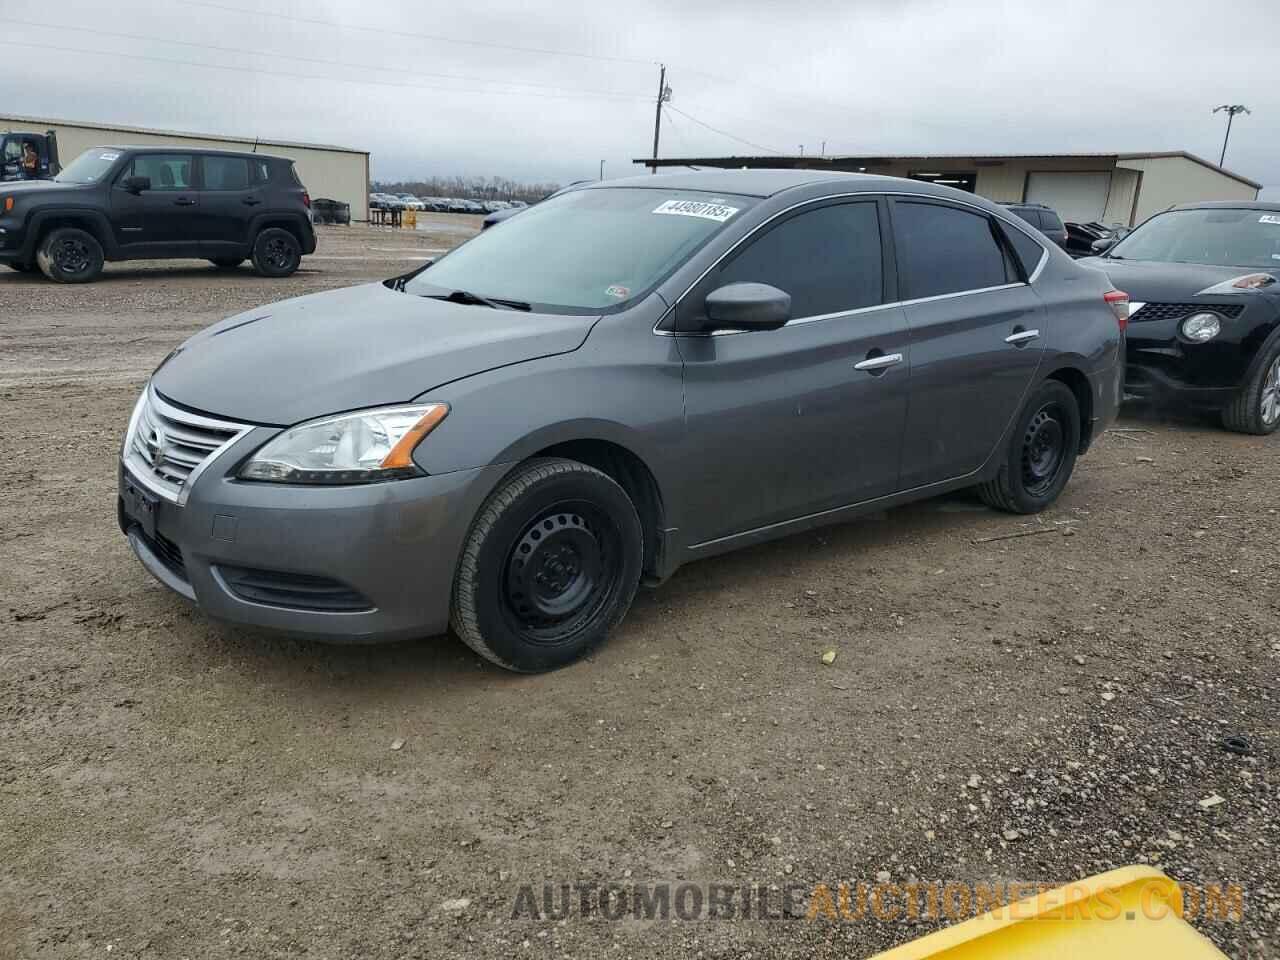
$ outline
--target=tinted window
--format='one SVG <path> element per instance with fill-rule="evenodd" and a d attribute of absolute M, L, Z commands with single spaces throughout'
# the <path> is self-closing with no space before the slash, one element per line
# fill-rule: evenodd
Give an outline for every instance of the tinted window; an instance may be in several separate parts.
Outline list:
<path fill-rule="evenodd" d="M 1029 277 L 1034 271 L 1044 253 L 1042 246 L 1024 232 L 1012 227 L 1004 227 L 1004 232 L 1021 264 L 1023 275 Z"/>
<path fill-rule="evenodd" d="M 1017 216 L 1038 229 L 1041 227 L 1042 223 L 1037 211 L 1032 208 L 1011 207 L 1010 212 Z"/>
<path fill-rule="evenodd" d="M 1043 229 L 1048 230 L 1060 231 L 1064 229 L 1063 223 L 1057 214 L 1051 210 L 1044 210 L 1040 212 Z"/>
<path fill-rule="evenodd" d="M 992 222 L 985 216 L 942 205 L 911 202 L 896 202 L 893 210 L 900 276 L 905 280 L 907 298 L 918 298 L 997 286 L 1008 282 L 1006 258 L 992 231 Z"/>
<path fill-rule="evenodd" d="M 792 295 L 792 317 L 796 319 L 840 312 L 882 303 L 882 255 L 877 204 L 864 202 L 830 206 L 793 216 L 752 242 L 719 272 L 718 284 L 747 281 L 770 284 Z"/>
<path fill-rule="evenodd" d="M 247 189 L 249 180 L 249 162 L 243 158 L 214 156 L 205 156 L 203 160 L 204 168 L 204 185 L 207 190 L 240 190 Z"/>
<path fill-rule="evenodd" d="M 135 157 L 132 163 L 132 175 L 150 178 L 152 190 L 180 190 L 190 188 L 192 181 L 191 173 L 193 160 L 191 156 L 175 155 L 142 154 Z"/>

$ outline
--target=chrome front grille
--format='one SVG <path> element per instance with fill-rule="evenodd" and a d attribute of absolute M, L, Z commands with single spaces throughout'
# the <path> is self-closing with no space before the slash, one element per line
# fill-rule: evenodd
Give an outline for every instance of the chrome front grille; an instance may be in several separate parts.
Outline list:
<path fill-rule="evenodd" d="M 136 476 L 152 491 L 174 502 L 184 502 L 185 489 L 194 476 L 217 452 L 251 428 L 245 425 L 195 414 L 171 405 L 149 388 L 138 402 L 124 448 L 124 460 Z"/>

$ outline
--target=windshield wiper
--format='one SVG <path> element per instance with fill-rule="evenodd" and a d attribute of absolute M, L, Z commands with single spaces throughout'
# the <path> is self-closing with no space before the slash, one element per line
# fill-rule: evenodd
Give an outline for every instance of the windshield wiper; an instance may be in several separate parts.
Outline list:
<path fill-rule="evenodd" d="M 461 304 L 486 306 L 495 309 L 503 309 L 523 311 L 531 311 L 531 305 L 526 302 L 513 300 L 488 298 L 463 290 L 454 290 L 446 295 L 427 295 L 433 299 L 438 299 Z"/>

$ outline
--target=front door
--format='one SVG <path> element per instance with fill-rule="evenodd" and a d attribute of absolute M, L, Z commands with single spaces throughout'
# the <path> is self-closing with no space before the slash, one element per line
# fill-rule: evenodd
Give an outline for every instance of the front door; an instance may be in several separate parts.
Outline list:
<path fill-rule="evenodd" d="M 993 218 L 979 209 L 926 200 L 894 200 L 892 212 L 898 266 L 911 342 L 912 374 L 911 399 L 902 464 L 903 489 L 969 475 L 987 461 L 1020 407 L 1040 363 L 1044 341 L 1040 334 L 1045 311 Z"/>
<path fill-rule="evenodd" d="M 113 224 L 120 247 L 131 257 L 151 256 L 162 257 L 200 257 L 199 229 L 197 217 L 198 195 L 194 185 L 194 158 L 190 155 L 141 153 L 135 156 L 119 175 L 112 193 Z M 135 194 L 123 188 L 124 180 L 131 176 L 149 178 L 151 187 Z"/>
<path fill-rule="evenodd" d="M 701 311 L 707 293 L 724 284 L 743 281 L 765 282 L 792 294 L 792 321 L 776 331 L 679 336 L 677 340 L 685 365 L 686 461 L 695 465 L 686 494 L 688 543 L 697 544 L 884 495 L 896 491 L 909 382 L 909 343 L 903 309 L 894 304 L 892 272 L 884 270 L 883 201 L 869 199 L 812 206 L 782 219 L 736 251 L 682 300 L 680 310 Z"/>

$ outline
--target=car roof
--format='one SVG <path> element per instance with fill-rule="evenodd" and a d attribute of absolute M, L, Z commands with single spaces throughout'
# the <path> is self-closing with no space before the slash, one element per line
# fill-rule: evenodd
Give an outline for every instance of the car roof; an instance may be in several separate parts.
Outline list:
<path fill-rule="evenodd" d="M 1280 202 L 1266 201 L 1203 201 L 1176 205 L 1168 209 L 1238 209 L 1272 211 L 1280 211 Z"/>
<path fill-rule="evenodd" d="M 144 146 L 120 144 L 95 145 L 91 150 L 113 150 L 136 153 L 155 153 L 170 154 L 174 153 L 196 155 L 219 155 L 262 159 L 285 162 L 293 162 L 289 159 L 270 154 L 225 150 L 214 148 L 191 147 L 184 145 L 148 145 Z"/>
<path fill-rule="evenodd" d="M 934 185 L 924 181 L 870 174 L 802 169 L 796 170 L 752 168 L 739 170 L 706 170 L 673 174 L 642 175 L 583 184 L 582 189 L 604 189 L 621 187 L 688 190 L 693 191 L 734 194 L 765 198 L 799 186 L 829 183 L 833 186 L 891 190 L 910 183 L 912 193 L 952 198 L 958 195 L 973 199 L 975 194 Z"/>

